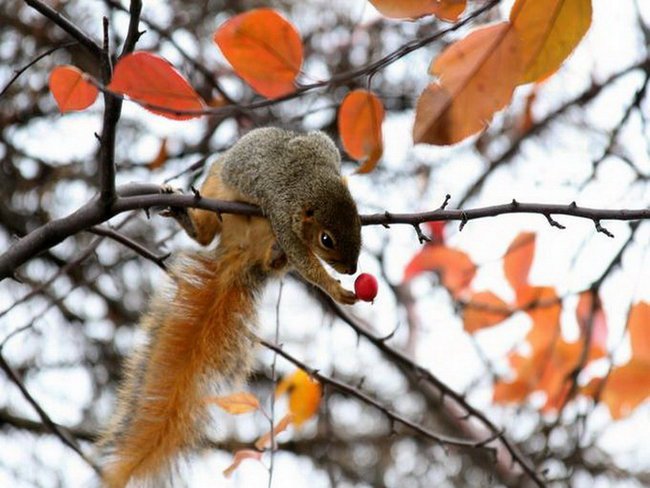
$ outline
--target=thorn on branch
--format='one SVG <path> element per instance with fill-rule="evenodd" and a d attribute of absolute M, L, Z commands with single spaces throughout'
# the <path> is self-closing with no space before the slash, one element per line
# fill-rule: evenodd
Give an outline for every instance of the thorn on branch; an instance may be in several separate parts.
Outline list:
<path fill-rule="evenodd" d="M 431 239 L 423 233 L 421 229 L 419 224 L 413 224 L 413 226 L 417 234 L 418 240 L 421 245 L 425 242 L 431 242 Z"/>
<path fill-rule="evenodd" d="M 101 142 L 101 136 L 96 132 L 94 132 L 94 136 L 101 145 L 102 140 Z"/>
<path fill-rule="evenodd" d="M 597 231 L 597 232 L 602 233 L 611 238 L 615 238 L 614 234 L 601 225 L 600 220 L 594 220 L 594 224 Z"/>
<path fill-rule="evenodd" d="M 384 343 L 382 342 L 386 342 L 389 340 L 393 338 L 398 328 L 399 328 L 400 322 L 398 322 L 394 329 L 387 335 L 386 336 L 377 338 L 378 341 Z"/>
<path fill-rule="evenodd" d="M 387 210 L 386 212 L 385 210 L 384 215 L 387 218 L 385 219 L 390 219 L 391 217 L 390 213 Z M 390 227 L 387 223 L 382 223 L 382 226 L 387 229 L 391 228 Z"/>
<path fill-rule="evenodd" d="M 467 214 L 463 211 L 461 213 L 461 222 L 459 226 L 459 232 L 461 232 L 465 226 L 467 224 L 468 220 Z"/>
<path fill-rule="evenodd" d="M 441 206 L 440 205 L 440 210 L 444 210 L 447 206 L 450 200 L 451 196 L 450 194 L 446 194 L 445 198 Z"/>
<path fill-rule="evenodd" d="M 517 208 L 519 206 L 519 202 L 515 201 L 517 200 L 513 198 L 511 204 L 514 208 Z"/>
<path fill-rule="evenodd" d="M 197 200 L 201 198 L 202 198 L 202 196 L 200 192 L 197 188 L 192 185 L 191 187 L 190 185 L 190 189 L 194 195 L 195 199 Z"/>
<path fill-rule="evenodd" d="M 577 208 L 577 205 L 575 201 L 572 201 L 569 206 L 571 208 Z"/>
<path fill-rule="evenodd" d="M 151 217 L 150 212 L 150 208 L 148 207 L 143 208 L 143 209 L 148 220 L 150 220 Z"/>
<path fill-rule="evenodd" d="M 566 226 L 563 225 L 558 222 L 549 214 L 544 214 L 548 221 L 548 223 L 552 226 L 550 227 L 555 227 L 562 230 L 566 229 Z"/>

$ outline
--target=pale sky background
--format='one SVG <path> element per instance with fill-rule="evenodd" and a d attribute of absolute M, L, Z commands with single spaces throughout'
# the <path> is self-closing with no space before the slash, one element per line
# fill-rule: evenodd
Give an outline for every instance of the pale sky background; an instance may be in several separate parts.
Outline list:
<path fill-rule="evenodd" d="M 543 137 L 525 143 L 517 159 L 491 176 L 480 195 L 467 206 L 473 207 L 519 200 L 533 202 L 568 203 L 575 199 L 579 205 L 613 208 L 640 208 L 650 203 L 647 185 L 629 185 L 635 175 L 621 163 L 607 160 L 600 167 L 595 181 L 578 193 L 574 183 L 590 176 L 591 162 L 601 152 L 600 135 L 561 124 Z M 455 223 L 447 224 L 448 243 L 467 251 L 481 267 L 471 288 L 493 290 L 507 300 L 513 296 L 503 278 L 501 257 L 512 239 L 522 230 L 538 231 L 536 255 L 531 277 L 532 284 L 555 286 L 561 295 L 584 289 L 603 269 L 630 233 L 626 223 L 602 222 L 616 236 L 615 240 L 596 233 L 591 221 L 557 216 L 568 230 L 551 229 L 543 216 L 503 216 L 470 222 L 460 234 Z M 452 148 L 412 147 L 411 138 L 412 113 L 388 117 L 384 123 L 385 167 L 408 168 L 420 161 L 436 162 L 433 181 L 421 199 L 413 182 L 390 184 L 378 191 L 370 177 L 351 176 L 350 185 L 364 212 L 386 209 L 397 212 L 436 209 L 450 192 L 453 201 L 484 168 L 467 143 Z M 640 41 L 630 26 L 635 14 L 632 1 L 595 0 L 592 30 L 557 76 L 545 83 L 534 110 L 539 115 L 585 89 L 593 78 L 598 81 L 640 59 Z M 400 376 L 382 364 L 376 351 L 358 340 L 350 329 L 338 323 L 331 335 L 329 320 L 303 304 L 310 299 L 299 285 L 285 279 L 280 312 L 281 342 L 329 344 L 302 357 L 298 348 L 288 350 L 318 369 L 354 374 L 367 370 L 366 384 L 388 391 L 399 389 Z M 486 374 L 446 292 L 432 289 L 427 278 L 413 284 L 424 329 L 419 332 L 416 360 L 455 389 L 462 390 Z M 626 362 L 630 352 L 624 332 L 625 313 L 631 302 L 650 299 L 649 225 L 641 227 L 634 246 L 625 256 L 623 270 L 614 272 L 601 289 L 609 324 L 608 347 L 615 348 L 615 362 Z M 101 129 L 99 102 L 85 113 L 62 116 L 54 125 L 48 120 L 17 136 L 15 142 L 29 149 L 29 153 L 54 159 L 70 157 L 87 160 L 97 145 L 92 133 Z M 599 406 L 589 419 L 589 431 L 600 436 L 599 445 L 625 466 L 650 469 L 650 406 L 647 402 L 629 417 L 613 424 L 605 407 Z M 67 370 L 39 375 L 39 381 L 28 384 L 54 420 L 72 425 L 82 417 L 71 405 L 83 404 L 90 391 L 84 373 Z M 31 454 L 17 445 L 20 435 L 0 436 L 3 461 L 19 469 L 39 459 L 43 464 L 62 466 L 70 477 L 68 487 L 87 486 L 94 473 L 57 439 L 44 437 Z M 205 453 L 188 474 L 189 487 L 266 487 L 268 474 L 264 466 L 247 460 L 228 481 L 220 473 L 231 462 L 228 454 Z M 162 137 L 191 139 L 199 134 L 200 121 L 178 123 L 154 116 L 127 102 L 122 115 L 150 125 L 151 136 L 133 145 L 133 160 L 154 158 Z M 392 226 L 389 232 L 381 226 L 363 229 L 366 249 L 377 250 L 384 239 L 389 238 L 388 276 L 399 283 L 405 265 L 420 247 L 415 234 L 409 226 Z M 528 327 L 527 318 L 521 313 L 499 326 L 476 335 L 477 341 L 502 373 L 508 372 L 505 353 L 524 338 Z M 605 129 L 619 121 L 623 103 L 643 80 L 640 74 L 622 79 L 586 111 L 590 122 Z M 273 487 L 329 487 L 327 477 L 316 472 L 308 461 L 276 453 Z M 401 313 L 396 308 L 384 283 L 374 305 L 359 303 L 352 310 L 375 325 L 378 335 L 387 334 L 402 320 L 394 341 L 399 346 L 406 332 Z M 506 408 L 490 407 L 491 382 L 483 381 L 469 399 L 517 439 L 532 428 Z M 35 347 L 46 347 L 45 354 L 61 359 L 74 338 L 62 333 L 57 344 L 42 344 L 30 335 L 14 338 L 5 351 L 9 361 L 17 361 Z M 66 215 L 92 196 L 82 184 L 71 184 L 52 197 L 57 215 Z M 252 440 L 260 433 L 261 417 L 216 415 L 215 425 L 237 430 Z M 422 72 L 422 88 L 429 81 L 424 74 L 432 56 L 424 48 L 389 67 L 387 73 Z M 276 322 L 275 309 L 279 286 L 269 286 L 262 303 L 260 335 L 272 337 Z M 640 133 L 638 116 L 632 123 L 636 133 L 624 134 L 625 148 L 644 173 L 650 173 L 643 140 L 634 139 Z M 326 4 L 348 9 L 361 26 L 378 15 L 368 2 L 338 0 Z M 334 407 L 332 414 L 350 420 L 350 429 L 375 417 L 359 419 L 360 407 L 347 404 Z M 24 307 L 0 319 L 0 338 L 27 320 Z M 576 340 L 577 330 L 571 299 L 567 300 L 562 319 L 566 339 Z M 23 405 L 25 415 L 36 418 L 15 390 L 4 385 L 0 394 L 8 393 L 12 405 Z M 165 2 L 145 2 L 145 15 L 159 14 L 165 23 Z M 378 275 L 378 267 L 371 255 L 363 253 L 359 270 Z M 234 137 L 234 124 L 225 122 L 215 136 L 225 143 Z M 147 179 L 149 173 L 134 171 L 118 176 L 118 183 Z M 133 274 L 152 269 L 154 283 L 162 278 L 162 272 L 140 262 L 133 265 Z M 157 175 L 161 181 L 193 161 L 187 160 L 171 166 Z M 179 234 L 170 247 L 176 249 L 194 246 L 189 239 Z M 0 486 L 18 486 L 8 472 L 0 471 Z M 0 311 L 11 305 L 15 297 L 0 292 Z M 409 470 L 408 452 L 399 454 L 399 469 Z M 290 432 L 279 439 L 308 434 L 314 429 L 313 421 L 300 433 Z M 272 354 L 260 350 L 260 360 L 270 365 Z M 280 373 L 293 370 L 287 362 L 278 360 Z M 519 103 L 530 88 L 520 88 L 514 103 Z M 191 52 L 194 47 L 179 35 L 177 41 Z M 179 60 L 175 51 L 162 51 L 173 62 Z M 321 114 L 308 117 L 307 124 L 317 125 Z M 115 337 L 127 348 L 132 337 Z M 109 330 L 98 322 L 96 332 L 99 336 Z M 43 326 L 57 328 L 56 321 L 46 320 Z M 31 314 L 44 305 L 31 302 Z M 311 19 L 291 18 L 298 26 Z M 281 401 L 277 408 L 279 418 L 285 408 Z M 353 277 L 341 278 L 351 288 Z M 512 2 L 505 2 L 501 9 L 506 12 Z M 318 66 L 309 74 L 318 79 Z M 649 18 L 650 7 L 640 1 Z M 112 405 L 102 405 L 108 415 Z M 140 46 L 148 46 L 145 34 Z M 0 238 L 0 250 L 8 244 Z"/>

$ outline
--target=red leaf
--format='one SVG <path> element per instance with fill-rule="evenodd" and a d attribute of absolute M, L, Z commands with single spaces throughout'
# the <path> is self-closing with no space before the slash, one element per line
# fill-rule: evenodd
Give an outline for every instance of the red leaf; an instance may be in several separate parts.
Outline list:
<path fill-rule="evenodd" d="M 380 100 L 371 92 L 362 89 L 358 89 L 349 93 L 342 102 L 338 116 L 339 131 L 345 151 L 354 159 L 364 162 L 357 170 L 357 173 L 367 173 L 373 170 L 383 153 L 382 126 L 384 115 L 384 109 Z"/>
<path fill-rule="evenodd" d="M 441 245 L 426 245 L 414 256 L 405 269 L 404 276 L 404 281 L 408 280 L 425 271 L 433 271 L 440 275 L 442 284 L 455 296 L 460 292 L 469 286 L 476 272 L 476 267 L 467 254 L 461 251 Z"/>
<path fill-rule="evenodd" d="M 61 112 L 76 111 L 85 109 L 94 103 L 98 94 L 98 89 L 94 86 L 85 80 L 85 73 L 73 66 L 66 65 L 55 67 L 52 71 L 49 78 L 49 87 Z"/>
<path fill-rule="evenodd" d="M 260 8 L 243 13 L 230 19 L 220 26 L 214 34 L 213 39 L 238 75 L 246 81 L 255 91 L 268 98 L 277 98 L 295 91 L 295 80 L 300 71 L 303 59 L 302 44 L 300 36 L 296 28 L 276 11 L 268 8 Z"/>
<path fill-rule="evenodd" d="M 128 55 L 120 60 L 115 67 L 113 78 L 108 87 L 111 91 L 126 95 L 130 98 L 142 104 L 148 110 L 164 117 L 176 120 L 185 120 L 198 117 L 201 115 L 176 114 L 172 111 L 179 111 L 204 110 L 205 103 L 188 82 L 170 63 L 163 58 L 151 53 L 139 51 Z M 157 109 L 150 106 L 167 108 L 169 111 Z"/>

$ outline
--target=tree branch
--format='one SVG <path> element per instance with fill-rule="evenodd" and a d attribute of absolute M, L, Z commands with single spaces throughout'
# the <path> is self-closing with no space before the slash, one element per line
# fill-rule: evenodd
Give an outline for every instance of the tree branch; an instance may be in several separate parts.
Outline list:
<path fill-rule="evenodd" d="M 262 212 L 258 207 L 242 203 L 209 199 L 195 195 L 166 194 L 158 193 L 161 187 L 151 184 L 134 184 L 120 188 L 112 205 L 108 209 L 100 199 L 94 199 L 66 217 L 51 221 L 29 233 L 14 244 L 0 256 L 0 281 L 13 275 L 16 269 L 26 261 L 77 233 L 101 223 L 120 213 L 130 210 L 157 207 L 191 207 L 223 213 L 262 216 Z M 398 214 L 382 213 L 361 216 L 362 225 L 406 224 L 413 225 L 429 221 L 450 220 L 458 220 L 465 222 L 475 219 L 515 213 L 560 214 L 597 220 L 629 220 L 650 219 L 650 208 L 633 210 L 625 209 L 601 209 L 582 207 L 573 204 L 565 205 L 510 202 L 512 203 L 466 210 L 454 209 L 438 209 L 430 212 Z"/>

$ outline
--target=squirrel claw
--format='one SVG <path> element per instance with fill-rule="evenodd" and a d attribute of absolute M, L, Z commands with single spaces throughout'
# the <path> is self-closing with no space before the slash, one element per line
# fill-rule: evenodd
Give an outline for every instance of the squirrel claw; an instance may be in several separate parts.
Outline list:
<path fill-rule="evenodd" d="M 358 298 L 355 293 L 340 287 L 335 293 L 331 295 L 333 299 L 339 303 L 347 305 L 352 305 L 358 301 Z"/>

